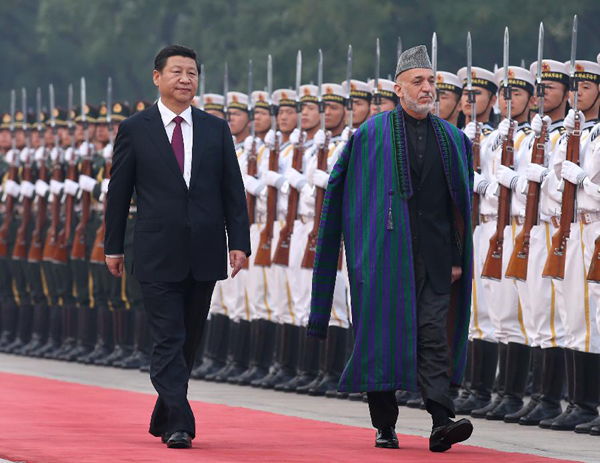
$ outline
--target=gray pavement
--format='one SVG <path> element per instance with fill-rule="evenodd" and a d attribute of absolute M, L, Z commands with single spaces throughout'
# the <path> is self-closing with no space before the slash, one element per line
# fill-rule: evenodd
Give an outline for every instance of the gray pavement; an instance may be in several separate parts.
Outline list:
<path fill-rule="evenodd" d="M 191 380 L 188 397 L 192 400 L 243 407 L 286 415 L 361 427 L 371 428 L 367 407 L 365 403 L 305 396 L 231 385 Z M 509 452 L 518 452 L 591 463 L 600 461 L 600 438 L 568 432 L 560 432 L 497 422 L 473 419 L 475 430 L 468 444 Z M 137 371 L 98 367 L 0 354 L 0 371 L 37 376 L 82 384 L 154 394 L 148 375 Z M 401 407 L 397 432 L 428 437 L 431 427 L 431 421 L 428 414 L 424 411 Z"/>

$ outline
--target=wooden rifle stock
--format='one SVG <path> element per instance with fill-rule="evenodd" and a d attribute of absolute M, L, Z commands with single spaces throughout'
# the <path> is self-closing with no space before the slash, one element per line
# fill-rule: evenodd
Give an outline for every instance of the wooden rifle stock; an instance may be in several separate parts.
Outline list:
<path fill-rule="evenodd" d="M 570 228 L 575 216 L 575 204 L 577 185 L 563 179 L 564 185 L 562 197 L 561 214 L 558 230 L 555 233 L 552 238 L 551 248 L 544 266 L 542 277 L 564 280 L 564 275 L 567 247 L 567 243 L 570 236 Z M 580 144 L 580 119 L 576 117 L 573 133 L 568 137 L 566 159 L 576 164 L 579 164 Z"/>
<path fill-rule="evenodd" d="M 11 195 L 6 194 L 5 208 L 3 222 L 0 228 L 0 257 L 8 257 L 8 240 L 10 231 L 10 227 L 13 219 L 14 211 L 14 204 L 15 198 Z M 18 173 L 18 169 L 16 165 L 12 164 L 9 169 L 8 179 L 16 181 Z"/>
<path fill-rule="evenodd" d="M 600 283 L 600 236 L 595 239 L 595 245 L 587 277 L 587 280 L 591 282 Z"/>
<path fill-rule="evenodd" d="M 56 246 L 54 251 L 53 260 L 54 262 L 59 263 L 66 264 L 68 260 L 68 244 L 71 234 L 73 215 L 74 202 L 75 200 L 74 196 L 67 194 L 65 202 L 65 221 L 63 227 L 58 234 L 56 241 Z M 76 164 L 72 161 L 68 167 L 66 178 L 73 181 L 77 181 Z"/>
<path fill-rule="evenodd" d="M 91 205 L 91 193 L 87 191 L 82 190 L 81 205 L 81 218 L 75 230 L 73 242 L 71 250 L 71 259 L 76 260 L 85 260 L 86 256 L 86 228 L 89 222 Z M 82 162 L 81 174 L 84 175 L 91 176 L 92 172 L 91 163 L 91 156 L 87 155 Z"/>
<path fill-rule="evenodd" d="M 476 133 L 475 138 L 472 144 L 473 162 L 473 167 L 475 172 L 481 173 L 480 150 L 480 138 L 481 134 L 480 129 L 478 123 L 476 126 Z M 477 225 L 479 225 L 480 217 L 480 198 L 478 193 L 474 192 L 472 202 L 472 229 L 474 230 Z"/>
<path fill-rule="evenodd" d="M 499 281 L 502 277 L 502 261 L 504 233 L 506 226 L 510 225 L 511 211 L 511 189 L 500 184 L 500 192 L 498 202 L 498 215 L 495 234 L 490 239 L 490 244 L 484 265 L 482 271 L 481 277 Z M 514 160 L 514 141 L 513 143 L 514 130 L 511 123 L 508 134 L 502 146 L 501 164 L 508 167 L 512 168 Z"/>
<path fill-rule="evenodd" d="M 98 228 L 96 232 L 95 238 L 90 257 L 90 262 L 101 264 L 105 263 L 104 243 L 106 228 L 105 220 L 106 204 L 106 198 L 104 198 L 103 207 L 103 211 L 102 223 Z M 109 180 L 110 176 L 110 170 L 112 166 L 112 162 L 106 159 L 104 169 L 104 178 Z"/>
<path fill-rule="evenodd" d="M 13 250 L 12 258 L 16 260 L 24 260 L 27 256 L 27 237 L 29 226 L 31 220 L 32 198 L 24 196 L 22 200 L 22 218 L 16 233 L 15 244 Z M 32 182 L 33 179 L 31 162 L 27 161 L 27 162 L 23 169 L 23 181 Z"/>
<path fill-rule="evenodd" d="M 254 264 L 258 266 L 271 267 L 271 255 L 274 221 L 275 223 L 277 212 L 277 188 L 273 186 L 268 186 L 267 209 L 267 214 L 265 226 L 261 232 L 259 242 L 259 246 L 255 257 Z M 269 152 L 269 170 L 277 172 L 279 169 L 279 148 L 278 137 L 274 137 L 276 138 L 274 149 Z"/>
<path fill-rule="evenodd" d="M 285 266 L 289 266 L 289 255 L 291 239 L 294 229 L 294 224 L 297 217 L 300 193 L 295 188 L 291 187 L 289 192 L 288 201 L 288 205 L 285 225 L 281 229 L 277 246 L 273 259 L 273 263 Z M 300 172 L 302 171 L 304 148 L 302 144 L 298 144 L 294 148 L 292 163 L 293 168 Z"/>
<path fill-rule="evenodd" d="M 301 266 L 302 268 L 313 269 L 316 251 L 320 221 L 323 205 L 325 193 L 325 189 L 316 186 L 315 203 L 315 211 L 313 227 L 309 234 Z M 324 171 L 327 171 L 327 161 L 330 136 L 330 132 L 327 132 L 326 139 L 323 147 L 319 151 L 317 161 L 317 168 Z"/>
<path fill-rule="evenodd" d="M 59 230 L 58 229 L 60 221 L 60 212 L 61 200 L 60 196 L 54 195 L 51 206 L 51 221 L 46 236 L 42 257 L 43 261 L 53 262 L 57 251 L 58 235 Z M 58 159 L 53 163 L 52 179 L 59 182 L 62 181 L 62 170 L 60 160 Z"/>
<path fill-rule="evenodd" d="M 522 229 L 515 239 L 514 247 L 507 268 L 505 275 L 506 277 L 522 281 L 526 281 L 527 275 L 531 230 L 538 220 L 539 204 L 541 186 L 539 182 L 529 181 L 527 195 L 525 213 L 525 220 Z M 545 156 L 545 142 L 547 135 L 547 126 L 543 123 L 540 135 L 535 138 L 531 162 L 536 164 L 543 165 Z"/>
<path fill-rule="evenodd" d="M 29 262 L 41 262 L 43 255 L 43 248 L 44 244 L 43 239 L 43 233 L 47 218 L 47 201 L 45 197 L 37 196 L 37 211 L 34 229 L 32 235 L 31 242 L 27 258 Z M 38 164 L 38 179 L 44 182 L 48 183 L 48 171 L 45 159 L 42 159 Z"/>

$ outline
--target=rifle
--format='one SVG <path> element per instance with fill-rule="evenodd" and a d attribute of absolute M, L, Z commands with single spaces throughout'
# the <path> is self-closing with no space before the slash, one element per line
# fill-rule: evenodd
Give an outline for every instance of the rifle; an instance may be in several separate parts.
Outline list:
<path fill-rule="evenodd" d="M 81 190 L 81 218 L 75 230 L 71 253 L 71 259 L 76 260 L 85 260 L 86 256 L 86 228 L 89 222 L 91 205 L 91 192 Z M 82 160 L 81 171 L 81 175 L 92 176 L 91 158 L 92 159 L 91 147 L 89 143 L 89 129 L 86 113 L 86 91 L 85 78 L 82 76 L 80 85 L 81 91 L 81 113 L 82 123 L 84 127 L 84 137 L 85 155 Z"/>
<path fill-rule="evenodd" d="M 253 85 L 252 60 L 249 60 L 248 83 L 248 107 L 250 127 L 252 142 L 250 153 L 248 153 L 247 164 L 247 174 L 251 176 L 256 177 L 258 173 L 257 166 L 257 158 L 255 140 L 255 134 L 254 111 L 251 96 Z M 256 218 L 256 197 L 248 192 L 247 194 L 247 206 L 249 217 L 249 223 L 254 225 Z"/>
<path fill-rule="evenodd" d="M 67 246 L 70 238 L 73 218 L 74 201 L 75 197 L 66 193 L 65 206 L 65 221 L 63 227 L 57 235 L 55 251 L 52 260 L 57 263 L 66 264 L 68 260 L 68 251 Z M 66 179 L 76 181 L 77 179 L 77 168 L 75 158 L 75 149 L 74 145 L 75 141 L 75 125 L 73 119 L 73 89 L 70 83 L 68 92 L 69 110 L 68 124 L 71 140 L 71 158 L 68 165 Z"/>
<path fill-rule="evenodd" d="M 376 107 L 377 114 L 381 112 L 381 95 L 379 91 L 379 85 L 380 63 L 380 42 L 378 37 L 376 41 L 375 71 L 373 103 Z"/>
<path fill-rule="evenodd" d="M 15 198 L 11 195 L 4 193 L 5 206 L 2 226 L 0 226 L 0 257 L 8 257 L 8 241 L 10 229 L 14 214 L 14 206 Z M 16 145 L 15 130 L 16 94 L 13 89 L 11 92 L 11 104 L 10 108 L 11 114 L 11 120 L 9 129 L 11 134 L 12 146 L 11 148 L 13 157 L 12 162 L 9 167 L 8 176 L 8 180 L 16 181 L 18 176 L 18 169 L 16 161 L 17 154 Z"/>
<path fill-rule="evenodd" d="M 289 192 L 288 201 L 288 205 L 285 225 L 281 229 L 277 246 L 273 259 L 273 263 L 285 266 L 289 266 L 289 254 L 291 239 L 294 229 L 294 224 L 297 216 L 299 199 L 299 191 L 291 187 Z M 297 122 L 297 130 L 301 133 L 301 111 L 300 94 L 302 59 L 301 51 L 298 49 L 296 64 L 296 100 Z M 301 135 L 299 141 L 294 147 L 292 162 L 292 167 L 300 172 L 302 171 L 304 152 L 304 146 L 302 142 L 302 137 Z"/>
<path fill-rule="evenodd" d="M 500 192 L 498 202 L 498 213 L 496 230 L 494 234 L 490 239 L 490 244 L 484 265 L 482 271 L 481 277 L 500 281 L 502 277 L 502 266 L 504 233 L 506 226 L 510 225 L 511 213 L 511 189 L 500 184 Z M 511 119 L 511 87 L 509 83 L 508 72 L 508 28 L 506 28 L 504 39 L 504 80 L 503 84 L 504 98 L 507 104 L 507 119 L 511 124 L 507 135 L 503 142 L 502 147 L 501 164 L 508 167 L 512 168 L 514 163 L 514 144 L 513 142 L 514 130 Z"/>
<path fill-rule="evenodd" d="M 437 90 L 437 51 L 438 53 L 437 35 L 435 31 L 432 36 L 432 66 L 434 81 L 435 92 L 434 115 L 439 116 L 440 103 L 439 102 L 439 93 Z"/>
<path fill-rule="evenodd" d="M 273 186 L 269 186 L 267 200 L 267 214 L 265 226 L 261 232 L 258 248 L 254 263 L 258 266 L 268 267 L 271 266 L 271 248 L 273 236 L 273 228 L 277 213 L 277 188 Z M 268 100 L 271 116 L 271 130 L 276 131 L 277 127 L 276 120 L 276 111 L 271 99 L 272 91 L 272 57 L 268 54 L 268 67 L 267 86 Z M 277 172 L 279 169 L 279 138 L 276 133 L 275 140 L 275 145 L 269 154 L 269 170 Z"/>
<path fill-rule="evenodd" d="M 525 220 L 522 229 L 515 239 L 513 251 L 508 264 L 505 276 L 509 278 L 526 281 L 527 277 L 528 262 L 531 230 L 538 222 L 539 204 L 541 185 L 537 182 L 529 181 L 528 186 L 525 213 Z M 544 101 L 544 85 L 541 80 L 544 32 L 543 23 L 540 23 L 538 46 L 538 62 L 536 77 L 536 95 L 538 99 L 538 113 L 542 119 L 544 115 L 543 107 Z M 543 123 L 540 135 L 535 137 L 531 162 L 536 164 L 543 165 L 545 158 L 545 141 L 547 137 L 547 126 Z"/>
<path fill-rule="evenodd" d="M 17 230 L 15 244 L 13 250 L 12 258 L 16 260 L 24 260 L 27 256 L 27 237 L 29 226 L 31 220 L 32 198 L 22 195 L 22 219 Z M 27 156 L 23 171 L 22 181 L 31 183 L 33 179 L 30 146 L 30 133 L 27 124 L 27 113 L 26 92 L 25 88 L 22 88 L 23 129 L 26 140 L 26 148 Z"/>
<path fill-rule="evenodd" d="M 587 280 L 591 282 L 600 283 L 600 236 L 595 239 L 595 245 L 589 269 L 587 276 Z"/>
<path fill-rule="evenodd" d="M 106 228 L 105 218 L 106 206 L 106 199 L 104 196 L 103 201 L 103 212 L 102 221 L 96 232 L 95 238 L 90 257 L 90 262 L 100 264 L 105 263 L 104 243 Z M 112 110 L 112 80 L 109 76 L 107 86 L 107 110 L 106 121 L 108 125 L 109 135 L 109 142 L 112 147 L 113 139 Z M 106 159 L 104 165 L 104 179 L 110 179 L 110 170 L 112 166 L 112 162 L 110 159 Z"/>
<path fill-rule="evenodd" d="M 41 196 L 36 196 L 37 208 L 37 212 L 34 229 L 32 235 L 31 242 L 27 258 L 29 262 L 39 262 L 42 260 L 43 248 L 43 241 L 42 237 L 47 216 L 47 201 L 45 197 Z M 46 164 L 46 148 L 43 133 L 44 129 L 41 120 L 41 90 L 39 87 L 37 90 L 37 128 L 41 142 L 41 146 L 44 151 L 44 155 L 42 159 L 37 162 L 38 175 L 38 179 L 46 183 L 48 182 L 48 170 Z"/>
<path fill-rule="evenodd" d="M 43 261 L 52 262 L 57 252 L 58 236 L 58 229 L 60 221 L 60 196 L 52 194 L 51 219 L 42 254 Z M 49 87 L 50 109 L 50 122 L 54 138 L 54 147 L 58 152 L 52 166 L 52 180 L 62 183 L 63 177 L 61 162 L 60 144 L 58 136 L 54 112 L 55 108 L 54 89 L 51 83 Z"/>
<path fill-rule="evenodd" d="M 577 185 L 563 179 L 564 185 L 562 197 L 561 213 L 559 225 L 557 232 L 553 235 L 552 240 L 551 248 L 543 270 L 542 277 L 564 280 L 564 275 L 567 247 L 567 243 L 570 236 L 570 227 L 575 217 L 575 204 Z M 574 75 L 575 71 L 576 41 L 577 43 L 577 15 L 575 15 L 573 25 L 571 51 L 570 74 L 570 83 L 574 96 L 575 123 L 573 132 L 568 136 L 566 159 L 576 164 L 579 164 L 580 147 L 581 122 L 578 110 L 578 82 Z"/>
<path fill-rule="evenodd" d="M 472 143 L 473 165 L 474 171 L 481 175 L 480 148 L 480 141 L 481 133 L 479 124 L 477 124 L 476 97 L 476 90 L 473 89 L 472 82 L 472 45 L 470 32 L 467 33 L 467 83 L 466 87 L 468 102 L 471 107 L 471 119 L 475 124 L 476 130 L 475 137 Z M 480 197 L 477 192 L 473 192 L 472 207 L 472 229 L 474 230 L 480 221 Z"/>
<path fill-rule="evenodd" d="M 325 194 L 325 190 L 316 186 L 315 201 L 315 211 L 313 227 L 309 234 L 301 266 L 303 268 L 312 269 L 314 265 L 320 221 Z M 324 104 L 322 97 L 322 87 L 323 57 L 322 52 L 319 48 L 318 71 L 318 99 L 319 111 L 321 115 L 321 130 L 325 131 Z M 329 142 L 331 134 L 327 132 L 323 146 L 319 150 L 317 157 L 317 169 L 327 171 L 327 162 Z"/>

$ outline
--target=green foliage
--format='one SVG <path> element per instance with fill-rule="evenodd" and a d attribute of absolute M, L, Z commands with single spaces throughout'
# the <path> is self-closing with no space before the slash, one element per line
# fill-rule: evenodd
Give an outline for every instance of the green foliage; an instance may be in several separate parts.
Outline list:
<path fill-rule="evenodd" d="M 64 105 L 67 85 L 83 75 L 87 77 L 90 102 L 103 100 L 107 76 L 113 76 L 115 98 L 132 101 L 140 98 L 153 99 L 156 93 L 150 78 L 154 54 L 164 45 L 176 42 L 195 48 L 205 66 L 207 91 L 222 92 L 224 61 L 229 63 L 230 89 L 247 91 L 247 64 L 250 57 L 254 63 L 256 89 L 266 86 L 266 55 L 273 54 L 275 87 L 293 86 L 296 50 L 302 49 L 304 62 L 303 82 L 316 81 L 316 58 L 319 47 L 324 51 L 325 81 L 344 80 L 346 48 L 352 42 L 354 53 L 354 77 L 366 80 L 374 75 L 375 37 L 381 37 L 381 78 L 394 72 L 397 38 L 401 36 L 405 48 L 421 43 L 429 45 L 433 31 L 438 33 L 440 69 L 455 71 L 466 63 L 465 38 L 468 30 L 472 32 L 474 64 L 490 68 L 501 61 L 503 29 L 508 24 L 511 35 L 511 62 L 518 65 L 523 58 L 528 65 L 536 59 L 537 30 L 540 19 L 545 22 L 545 57 L 566 61 L 569 57 L 572 14 L 579 14 L 578 58 L 594 60 L 599 50 L 600 1 L 590 0 L 528 2 L 521 0 L 469 1 L 425 0 L 418 2 L 395 0 L 251 0 L 6 0 L 0 3 L 0 52 L 4 70 L 0 85 L 0 108 L 7 108 L 10 89 L 26 86 L 32 95 L 35 87 L 42 86 L 45 96 L 48 83 L 53 82 L 57 90 L 57 101 Z"/>

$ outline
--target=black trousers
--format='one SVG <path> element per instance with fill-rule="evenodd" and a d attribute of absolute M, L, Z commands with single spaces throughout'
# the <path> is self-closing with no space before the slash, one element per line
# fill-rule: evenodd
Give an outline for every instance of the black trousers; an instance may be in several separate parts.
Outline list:
<path fill-rule="evenodd" d="M 450 397 L 449 360 L 449 349 L 447 341 L 447 316 L 450 300 L 450 294 L 439 294 L 434 291 L 426 271 L 424 263 L 419 256 L 415 256 L 415 275 L 417 295 L 417 371 L 419 387 L 428 411 L 432 414 L 432 409 L 439 410 L 439 404 L 447 410 L 449 416 L 454 416 L 453 402 Z M 398 415 L 398 408 L 395 397 L 395 391 L 367 392 L 370 413 L 373 426 L 378 429 L 395 426 Z"/>
<path fill-rule="evenodd" d="M 187 399 L 188 384 L 194 359 L 208 313 L 215 281 L 199 282 L 190 276 L 181 282 L 140 282 L 153 342 L 150 371 L 151 382 L 158 393 L 158 397 L 152 414 L 149 432 L 155 436 L 181 431 L 186 431 L 195 437 L 195 422 L 193 413 Z"/>

